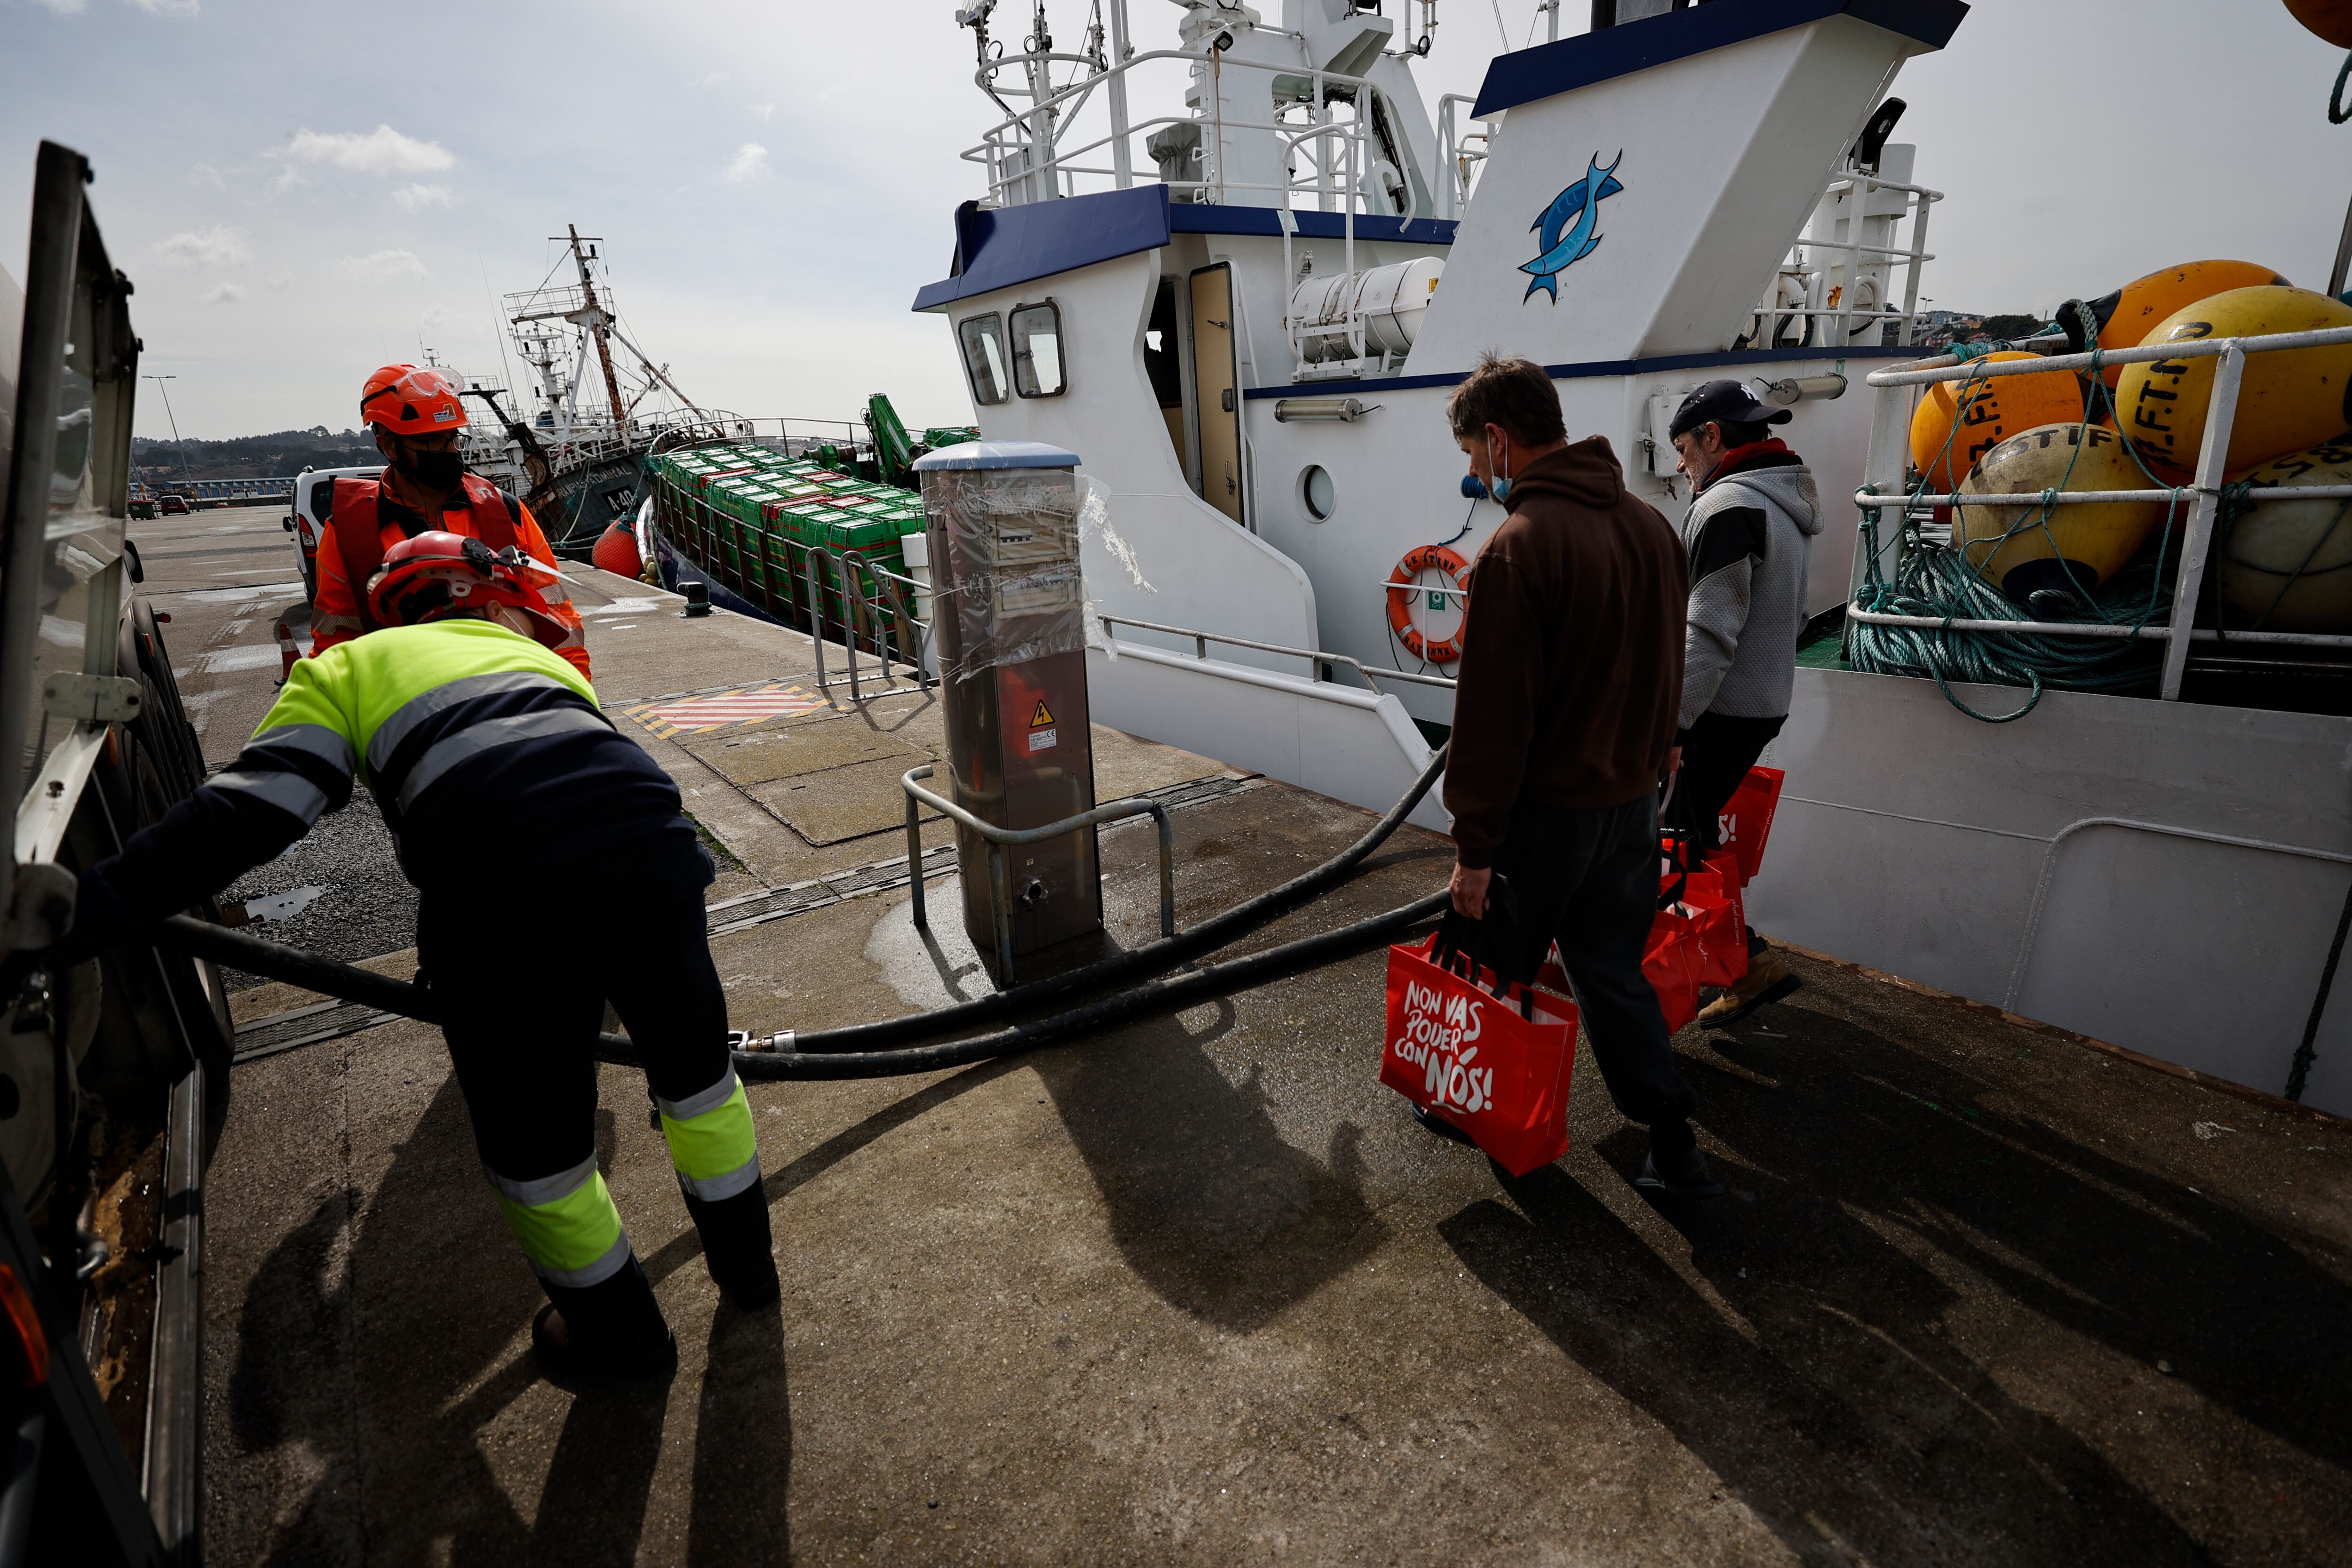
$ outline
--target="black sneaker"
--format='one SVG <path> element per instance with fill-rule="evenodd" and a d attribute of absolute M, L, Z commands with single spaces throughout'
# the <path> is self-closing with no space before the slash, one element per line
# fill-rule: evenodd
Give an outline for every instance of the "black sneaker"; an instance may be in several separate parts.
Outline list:
<path fill-rule="evenodd" d="M 1720 1197 L 1725 1193 L 1722 1185 L 1712 1178 L 1703 1154 L 1694 1147 L 1689 1152 L 1686 1164 L 1682 1165 L 1670 1176 L 1660 1173 L 1654 1152 L 1645 1156 L 1644 1164 L 1632 1184 L 1638 1189 L 1677 1199 L 1696 1200 Z"/>
<path fill-rule="evenodd" d="M 1475 1147 L 1475 1141 L 1468 1133 L 1423 1105 L 1413 1104 L 1411 1108 L 1412 1118 L 1425 1130 L 1440 1137 L 1463 1145 Z"/>

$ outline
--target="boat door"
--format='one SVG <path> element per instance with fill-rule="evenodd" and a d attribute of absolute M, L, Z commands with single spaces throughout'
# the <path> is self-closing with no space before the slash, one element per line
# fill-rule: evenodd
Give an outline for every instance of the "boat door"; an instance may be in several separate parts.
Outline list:
<path fill-rule="evenodd" d="M 1230 262 L 1219 262 L 1190 273 L 1194 402 L 1200 432 L 1197 481 L 1202 498 L 1237 523 L 1244 523 L 1240 407 Z"/>

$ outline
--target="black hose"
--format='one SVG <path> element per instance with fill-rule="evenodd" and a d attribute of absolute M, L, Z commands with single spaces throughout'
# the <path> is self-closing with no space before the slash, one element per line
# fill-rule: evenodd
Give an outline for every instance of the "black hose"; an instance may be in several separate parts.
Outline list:
<path fill-rule="evenodd" d="M 1337 929 L 1176 976 L 1160 978 L 1059 1015 L 1011 1026 L 969 1039 L 879 1051 L 808 1056 L 794 1052 L 737 1051 L 733 1056 L 739 1074 L 745 1078 L 804 1081 L 883 1078 L 934 1071 L 1035 1049 L 1066 1037 L 1186 1006 L 1279 980 L 1391 942 L 1397 935 L 1442 914 L 1450 902 L 1450 891 L 1441 889 L 1408 904 Z M 622 1037 L 605 1034 L 600 1039 L 599 1059 L 631 1066 L 641 1065 Z"/>
<path fill-rule="evenodd" d="M 1243 937 L 1337 882 L 1394 833 L 1442 773 L 1449 747 L 1442 746 L 1412 787 L 1366 834 L 1329 860 L 1176 935 L 1083 968 L 935 1011 L 796 1036 L 791 1051 L 736 1052 L 739 1068 L 746 1077 L 803 1080 L 849 1079 L 922 1073 L 1029 1049 L 1073 1033 L 1270 982 L 1369 947 L 1441 912 L 1448 895 L 1443 891 L 1362 921 L 1171 979 L 1163 978 L 1060 1015 L 948 1044 L 878 1048 L 950 1033 L 1078 991 L 1157 973 Z M 439 1021 L 430 990 L 183 914 L 161 921 L 157 942 L 185 953 L 425 1022 Z M 600 1034 L 596 1058 L 622 1065 L 641 1066 L 626 1036 Z"/>
<path fill-rule="evenodd" d="M 929 1012 L 795 1035 L 793 1050 L 798 1054 L 862 1053 L 908 1040 L 935 1037 L 1019 1012 L 1066 995 L 1139 976 L 1162 973 L 1196 956 L 1226 946 L 1337 883 L 1391 837 L 1443 774 L 1451 742 L 1442 744 L 1412 785 L 1370 830 L 1344 850 L 1307 872 L 1218 913 L 1191 929 L 1085 967 Z"/>

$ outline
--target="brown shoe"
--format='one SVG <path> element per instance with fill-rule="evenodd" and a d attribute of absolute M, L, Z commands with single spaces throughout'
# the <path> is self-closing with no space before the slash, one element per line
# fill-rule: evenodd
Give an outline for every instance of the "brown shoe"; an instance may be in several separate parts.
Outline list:
<path fill-rule="evenodd" d="M 1697 1014 L 1697 1022 L 1704 1027 L 1719 1028 L 1736 1022 L 1764 1005 L 1783 999 L 1800 988 L 1802 983 L 1777 954 L 1769 952 L 1751 957 L 1748 973 L 1709 1003 Z"/>

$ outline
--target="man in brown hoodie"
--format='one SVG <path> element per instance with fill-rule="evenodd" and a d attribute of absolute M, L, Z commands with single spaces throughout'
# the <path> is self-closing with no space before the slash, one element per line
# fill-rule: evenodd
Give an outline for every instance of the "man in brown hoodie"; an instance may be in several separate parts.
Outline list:
<path fill-rule="evenodd" d="M 1599 1068 L 1622 1114 L 1651 1128 L 1652 1149 L 1635 1184 L 1680 1197 L 1719 1196 L 1687 1120 L 1696 1098 L 1677 1073 L 1655 994 L 1641 970 L 1659 885 L 1658 788 L 1672 771 L 1684 663 L 1688 558 L 1672 524 L 1624 489 L 1621 468 L 1604 437 L 1568 444 L 1557 394 L 1541 366 L 1489 353 L 1450 398 L 1449 424 L 1475 474 L 1509 515 L 1482 548 L 1471 570 L 1444 801 L 1454 816 L 1457 859 L 1451 884 L 1456 911 L 1472 920 L 1486 915 L 1491 880 L 1500 873 L 1515 893 L 1518 951 L 1504 973 L 1529 976 L 1556 941 Z"/>

